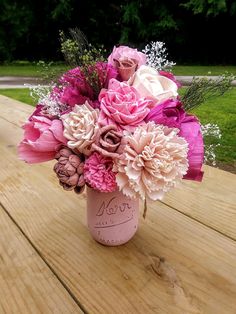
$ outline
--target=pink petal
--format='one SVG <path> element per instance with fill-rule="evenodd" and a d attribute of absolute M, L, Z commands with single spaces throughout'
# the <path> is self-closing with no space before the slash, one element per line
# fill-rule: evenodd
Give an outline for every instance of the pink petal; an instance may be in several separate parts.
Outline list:
<path fill-rule="evenodd" d="M 35 163 L 39 163 L 47 161 L 54 159 L 55 155 L 55 152 L 41 152 L 33 151 L 31 146 L 26 142 L 21 142 L 18 146 L 18 154 L 20 159 L 26 161 L 26 162 L 31 164 Z"/>
<path fill-rule="evenodd" d="M 32 150 L 36 151 L 43 152 L 55 151 L 59 143 L 58 142 L 54 137 L 50 131 L 45 131 L 39 138 L 39 139 L 34 142 L 32 141 L 27 141 L 28 143 L 28 145 L 30 145 Z"/>
<path fill-rule="evenodd" d="M 32 141 L 33 141 L 37 140 L 40 136 L 40 131 L 36 128 L 35 128 L 33 123 L 31 122 L 27 122 L 23 127 L 25 131 L 24 134 L 24 138 L 26 138 Z"/>
<path fill-rule="evenodd" d="M 196 117 L 188 115 L 182 123 L 179 135 L 185 138 L 189 145 L 188 159 L 189 163 L 189 168 L 187 173 L 184 177 L 184 179 L 194 180 L 197 181 L 201 181 L 203 176 L 203 172 L 201 169 L 203 164 L 204 158 L 204 147 L 203 138 L 200 129 L 200 125 Z"/>
<path fill-rule="evenodd" d="M 53 120 L 52 123 L 51 127 L 48 129 L 51 130 L 55 138 L 60 142 L 65 144 L 67 143 L 67 139 L 63 136 L 63 125 L 61 121 L 62 120 Z"/>

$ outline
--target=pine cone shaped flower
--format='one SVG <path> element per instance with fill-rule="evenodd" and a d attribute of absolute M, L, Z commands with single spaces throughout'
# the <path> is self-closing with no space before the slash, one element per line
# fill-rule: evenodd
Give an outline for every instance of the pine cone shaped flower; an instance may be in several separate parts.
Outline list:
<path fill-rule="evenodd" d="M 81 193 L 82 192 L 85 185 L 85 183 L 83 173 L 84 164 L 82 155 L 77 155 L 70 149 L 66 147 L 61 148 L 56 155 L 56 159 L 59 161 L 54 165 L 54 170 L 57 175 L 60 184 L 64 189 L 69 191 L 75 189 L 73 190 L 77 193 Z"/>

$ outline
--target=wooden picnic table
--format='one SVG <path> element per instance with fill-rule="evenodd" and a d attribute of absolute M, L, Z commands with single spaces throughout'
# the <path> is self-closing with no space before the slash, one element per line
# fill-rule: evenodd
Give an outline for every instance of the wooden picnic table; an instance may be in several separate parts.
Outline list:
<path fill-rule="evenodd" d="M 86 225 L 86 194 L 78 195 L 72 192 L 66 192 L 60 187 L 52 168 L 54 161 L 30 166 L 17 159 L 16 147 L 23 135 L 21 127 L 33 110 L 32 107 L 0 95 L 0 287 L 0 313 L 84 313 L 127 314 L 131 313 L 186 314 L 196 313 L 219 314 L 236 314 L 236 176 L 218 169 L 205 166 L 205 175 L 202 183 L 187 181 L 166 195 L 162 202 L 149 202 L 146 219 L 142 219 L 142 207 L 140 211 L 139 229 L 133 239 L 125 245 L 117 247 L 105 247 L 92 240 Z"/>

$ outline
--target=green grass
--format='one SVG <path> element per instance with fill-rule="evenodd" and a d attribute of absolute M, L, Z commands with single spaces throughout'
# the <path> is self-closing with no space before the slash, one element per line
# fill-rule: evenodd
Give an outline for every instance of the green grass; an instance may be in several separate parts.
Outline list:
<path fill-rule="evenodd" d="M 235 75 L 236 75 L 236 66 L 185 66 L 177 65 L 173 67 L 173 73 L 178 76 L 179 75 L 183 76 L 188 75 L 192 76 L 203 75 L 223 75 L 226 71 Z M 43 75 L 40 72 L 40 67 L 36 64 L 26 64 L 22 65 L 20 64 L 0 65 L 0 76 L 20 76 L 39 77 Z M 61 65 L 52 65 L 52 69 L 58 71 L 67 69 L 66 65 L 59 64 Z"/>
<path fill-rule="evenodd" d="M 36 77 L 42 77 L 41 68 L 35 64 L 29 64 L 25 65 L 0 65 L 0 76 L 17 76 Z M 52 65 L 51 68 L 52 70 L 57 72 L 61 72 L 65 71 L 68 67 L 65 65 Z"/>
<path fill-rule="evenodd" d="M 196 76 L 201 75 L 205 76 L 210 75 L 215 76 L 225 74 L 225 72 L 231 73 L 235 75 L 236 75 L 236 66 L 185 66 L 177 65 L 173 67 L 173 74 L 177 76 Z"/>
<path fill-rule="evenodd" d="M 194 113 L 199 119 L 202 124 L 213 123 L 218 125 L 222 133 L 222 137 L 219 141 L 220 145 L 216 150 L 217 156 L 217 160 L 226 163 L 232 163 L 236 161 L 236 88 L 233 88 L 224 95 L 220 97 L 209 100 L 196 109 L 195 108 Z M 34 101 L 31 97 L 28 89 L 6 89 L 4 90 L 0 89 L 0 94 L 19 100 L 28 104 L 35 105 Z M 183 88 L 180 93 L 183 94 Z"/>
<path fill-rule="evenodd" d="M 217 160 L 226 163 L 233 163 L 236 159 L 236 88 L 233 88 L 222 96 L 214 99 L 210 99 L 199 107 L 194 110 L 194 114 L 198 117 L 202 124 L 211 123 L 218 125 L 222 133 L 222 137 L 219 141 L 220 145 L 216 149 Z"/>
<path fill-rule="evenodd" d="M 0 89 L 0 94 L 20 101 L 30 105 L 35 105 L 35 101 L 30 95 L 29 89 L 22 88 L 13 89 L 13 88 L 11 89 Z"/>

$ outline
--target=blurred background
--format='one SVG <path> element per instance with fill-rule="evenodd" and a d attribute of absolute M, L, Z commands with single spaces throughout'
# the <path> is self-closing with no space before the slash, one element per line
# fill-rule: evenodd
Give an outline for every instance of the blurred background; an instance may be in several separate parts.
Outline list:
<path fill-rule="evenodd" d="M 143 1 L 137 0 L 130 1 L 124 0 L 104 0 L 98 2 L 94 0 L 85 1 L 77 0 L 43 0 L 39 1 L 21 0 L 16 1 L 0 0 L 0 62 L 19 60 L 33 61 L 38 60 L 64 60 L 60 51 L 59 30 L 66 31 L 70 28 L 78 27 L 85 35 L 90 43 L 94 45 L 103 44 L 108 50 L 118 44 L 128 44 L 142 49 L 149 41 L 162 41 L 166 43 L 170 58 L 179 64 L 224 65 L 236 65 L 236 49 L 233 43 L 235 37 L 234 32 L 236 28 L 236 1 L 232 0 L 147 0 Z"/>

